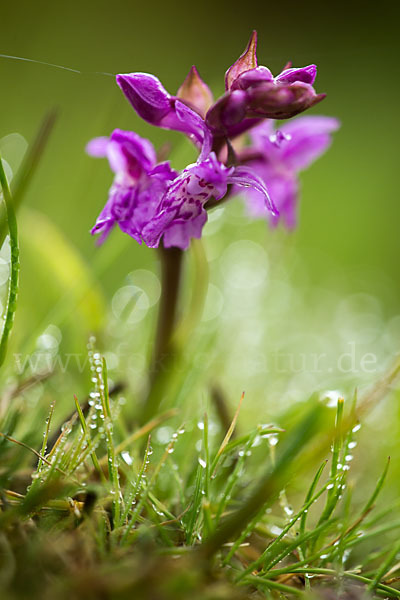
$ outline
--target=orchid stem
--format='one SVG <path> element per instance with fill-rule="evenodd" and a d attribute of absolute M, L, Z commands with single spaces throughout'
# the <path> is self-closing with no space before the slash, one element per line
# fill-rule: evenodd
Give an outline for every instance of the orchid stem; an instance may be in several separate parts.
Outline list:
<path fill-rule="evenodd" d="M 177 318 L 177 312 L 181 282 L 181 277 L 183 262 L 183 251 L 178 248 L 167 248 L 160 246 L 159 251 L 161 271 L 161 293 L 154 348 L 150 366 L 150 388 L 143 411 L 142 422 L 146 422 L 156 414 L 162 399 L 161 391 L 157 384 L 161 375 L 167 371 L 174 354 L 174 348 L 171 341 Z"/>

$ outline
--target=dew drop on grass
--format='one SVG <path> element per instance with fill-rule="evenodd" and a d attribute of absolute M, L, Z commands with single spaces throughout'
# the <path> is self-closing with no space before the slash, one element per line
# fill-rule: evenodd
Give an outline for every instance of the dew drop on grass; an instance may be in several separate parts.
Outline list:
<path fill-rule="evenodd" d="M 206 466 L 207 466 L 205 461 L 200 457 L 199 456 L 198 461 L 199 463 L 202 468 L 206 468 Z"/>
<path fill-rule="evenodd" d="M 200 421 L 197 424 L 198 429 L 203 430 L 204 430 L 204 422 Z"/>
<path fill-rule="evenodd" d="M 271 447 L 273 447 L 277 445 L 279 440 L 278 441 L 278 436 L 275 434 L 271 434 L 268 438 L 268 442 Z"/>
<path fill-rule="evenodd" d="M 121 455 L 124 460 L 126 463 L 126 464 L 130 466 L 133 462 L 132 456 L 128 452 L 124 451 L 126 452 L 121 452 Z"/>
<path fill-rule="evenodd" d="M 358 423 L 358 424 L 353 427 L 352 432 L 354 433 L 358 432 L 361 428 L 361 424 Z"/>
<path fill-rule="evenodd" d="M 350 449 L 354 449 L 357 445 L 357 442 L 356 441 L 352 441 L 348 444 L 348 448 Z"/>
<path fill-rule="evenodd" d="M 334 488 L 334 484 L 332 482 L 330 485 L 329 483 L 326 489 L 329 490 Z"/>
<path fill-rule="evenodd" d="M 270 530 L 272 534 L 278 536 L 282 533 L 283 529 L 282 529 L 279 527 L 274 525 L 272 526 L 271 526 Z"/>
<path fill-rule="evenodd" d="M 345 461 L 348 462 L 352 461 L 354 457 L 352 456 L 354 455 L 349 454 L 345 456 Z"/>
<path fill-rule="evenodd" d="M 167 426 L 162 426 L 164 427 L 161 427 L 157 430 L 156 435 L 157 441 L 163 444 L 168 443 L 171 438 L 172 432 L 173 432 L 172 428 Z"/>

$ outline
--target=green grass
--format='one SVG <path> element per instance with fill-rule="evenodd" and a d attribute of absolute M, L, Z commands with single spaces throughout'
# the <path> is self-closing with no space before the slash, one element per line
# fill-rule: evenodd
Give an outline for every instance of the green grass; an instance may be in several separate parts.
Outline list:
<path fill-rule="evenodd" d="M 29 590 L 32 598 L 102 597 L 99 588 L 109 598 L 185 598 L 191 596 L 201 598 L 262 597 L 279 594 L 302 596 L 328 588 L 339 591 L 355 585 L 378 596 L 400 597 L 400 590 L 396 589 L 399 545 L 396 533 L 400 527 L 399 506 L 380 515 L 379 497 L 388 471 L 388 463 L 377 483 L 369 482 L 370 496 L 362 506 L 354 505 L 348 481 L 349 450 L 357 438 L 354 401 L 339 401 L 334 424 L 327 409 L 310 400 L 306 415 L 290 430 L 272 426 L 258 426 L 235 438 L 234 424 L 241 419 L 237 412 L 227 433 L 219 423 L 215 443 L 209 443 L 209 421 L 216 425 L 216 412 L 212 405 L 201 421 L 196 417 L 177 427 L 168 440 L 157 440 L 158 420 L 134 431 L 130 441 L 122 435 L 119 399 L 108 397 L 106 364 L 90 340 L 89 353 L 93 387 L 84 411 L 76 398 L 76 410 L 61 429 L 54 424 L 58 410 L 52 403 L 44 428 L 40 452 L 13 437 L 18 420 L 12 405 L 2 423 L 1 462 L 2 466 L 1 533 L 2 559 L 0 573 L 4 598 L 20 598 Z M 314 457 L 323 455 L 327 457 L 312 475 Z M 179 418 L 171 412 L 164 417 L 175 424 Z M 324 478 L 325 462 L 330 462 L 330 473 Z M 286 500 L 293 496 L 296 507 L 291 509 Z M 269 440 L 279 438 L 276 448 Z M 384 551 L 375 559 L 377 548 Z"/>

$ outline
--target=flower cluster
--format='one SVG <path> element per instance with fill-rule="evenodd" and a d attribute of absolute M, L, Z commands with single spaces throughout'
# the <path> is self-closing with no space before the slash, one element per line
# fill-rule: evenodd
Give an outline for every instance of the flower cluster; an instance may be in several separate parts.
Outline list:
<path fill-rule="evenodd" d="M 87 145 L 88 153 L 96 157 L 107 157 L 115 176 L 107 202 L 91 233 L 101 233 L 100 241 L 104 240 L 115 224 L 137 241 L 156 248 L 161 243 L 166 247 L 188 248 L 191 238 L 200 238 L 207 216 L 207 210 L 244 187 L 249 213 L 257 217 L 266 215 L 274 225 L 282 218 L 288 228 L 295 226 L 298 189 L 298 173 L 324 152 L 330 144 L 331 134 L 338 126 L 336 119 L 325 117 L 300 117 L 275 129 L 274 119 L 288 119 L 304 111 L 323 99 L 325 95 L 316 93 L 313 87 L 316 76 L 316 65 L 293 69 L 290 63 L 276 78 L 267 67 L 258 66 L 256 51 L 257 38 L 254 32 L 245 51 L 225 74 L 225 95 L 215 100 L 194 65 L 175 96 L 170 95 L 155 76 L 144 73 L 117 75 L 117 83 L 139 116 L 152 125 L 182 132 L 190 138 L 199 150 L 198 160 L 180 172 L 174 171 L 168 162 L 157 163 L 156 153 L 151 143 L 134 133 L 117 129 L 107 138 L 96 138 Z M 243 141 L 249 137 L 250 144 Z"/>

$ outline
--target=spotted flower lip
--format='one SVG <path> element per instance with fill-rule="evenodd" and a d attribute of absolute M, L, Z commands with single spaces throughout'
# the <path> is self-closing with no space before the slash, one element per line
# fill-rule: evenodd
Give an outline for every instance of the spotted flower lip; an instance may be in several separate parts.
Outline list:
<path fill-rule="evenodd" d="M 269 211 L 277 217 L 278 212 L 270 198 L 266 186 L 260 177 L 247 166 L 227 167 L 218 160 L 214 152 L 211 152 L 208 157 L 188 166 L 169 186 L 161 201 L 158 211 L 154 217 L 142 231 L 142 237 L 148 247 L 157 247 L 162 237 L 164 247 L 176 246 L 186 251 L 192 238 L 201 238 L 202 230 L 207 220 L 207 202 L 212 199 L 217 201 L 221 199 L 227 194 L 228 186 L 232 185 L 257 189 L 259 197 Z"/>
<path fill-rule="evenodd" d="M 293 229 L 297 222 L 297 208 L 299 193 L 299 172 L 307 168 L 327 150 L 332 140 L 332 133 L 340 127 L 339 121 L 335 118 L 322 116 L 305 116 L 290 121 L 275 129 L 273 122 L 268 120 L 261 123 L 250 132 L 251 145 L 240 152 L 239 156 L 240 160 L 251 167 L 263 181 L 268 189 L 271 199 L 276 205 L 280 212 L 280 217 L 288 229 Z M 250 189 L 245 191 L 245 198 L 249 213 L 255 217 L 268 216 L 272 225 L 276 225 L 279 221 L 278 217 L 266 211 L 263 199 L 255 189 Z"/>

